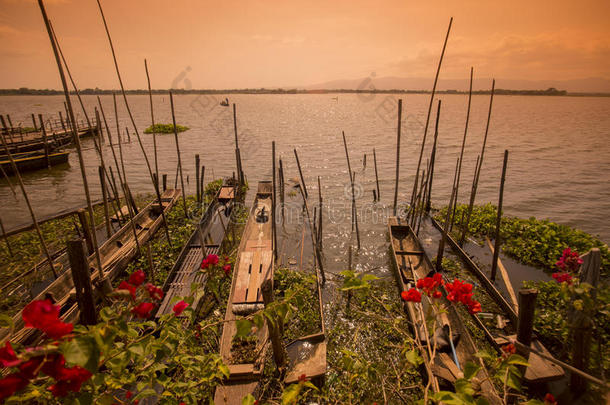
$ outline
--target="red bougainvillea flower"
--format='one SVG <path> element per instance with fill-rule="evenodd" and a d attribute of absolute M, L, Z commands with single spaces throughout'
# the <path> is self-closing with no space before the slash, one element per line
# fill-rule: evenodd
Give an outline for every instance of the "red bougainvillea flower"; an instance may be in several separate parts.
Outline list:
<path fill-rule="evenodd" d="M 421 293 L 414 288 L 412 288 L 407 291 L 402 291 L 401 293 L 401 297 L 404 301 L 411 302 L 421 302 Z"/>
<path fill-rule="evenodd" d="M 154 308 L 154 303 L 145 302 L 141 303 L 132 309 L 131 312 L 132 313 L 138 317 L 141 318 L 145 319 L 150 317 L 151 313 L 151 312 Z"/>
<path fill-rule="evenodd" d="M 455 279 L 453 283 L 448 283 L 445 285 L 448 292 L 447 297 L 448 300 L 454 302 L 460 302 L 466 306 L 471 314 L 480 313 L 482 309 L 480 303 L 472 298 L 473 296 L 472 289 L 472 285 L 457 279 Z"/>
<path fill-rule="evenodd" d="M 32 327 L 41 330 L 53 339 L 58 339 L 69 333 L 71 333 L 73 329 L 73 325 L 70 323 L 64 323 L 59 318 L 60 307 L 52 304 L 50 300 L 36 300 L 38 301 L 33 301 L 24 308 L 22 312 L 22 317 L 26 327 Z"/>
<path fill-rule="evenodd" d="M 571 285 L 573 281 L 573 277 L 570 273 L 556 272 L 558 273 L 553 273 L 552 276 L 558 283 L 566 283 L 569 285 Z"/>
<path fill-rule="evenodd" d="M 132 392 L 128 390 L 125 395 L 126 400 L 127 399 L 131 399 L 133 395 L 133 393 Z"/>
<path fill-rule="evenodd" d="M 133 300 L 134 299 L 135 301 L 136 295 L 136 287 L 125 281 L 122 281 L 117 288 L 117 290 L 124 290 L 129 291 L 130 294 Z"/>
<path fill-rule="evenodd" d="M 145 281 L 146 277 L 145 273 L 141 270 L 136 271 L 130 275 L 128 282 L 133 285 L 135 286 L 139 286 Z"/>
<path fill-rule="evenodd" d="M 176 316 L 180 316 L 185 309 L 190 305 L 184 301 L 180 301 L 174 305 L 173 309 L 172 309 L 175 315 Z"/>
<path fill-rule="evenodd" d="M 433 296 L 438 286 L 443 286 L 444 282 L 440 273 L 436 273 L 431 277 L 426 277 L 417 281 L 416 287 L 422 290 L 429 296 Z"/>
<path fill-rule="evenodd" d="M 298 377 L 298 381 L 301 382 L 301 383 L 306 381 L 307 379 L 307 378 L 306 374 L 302 374 Z"/>
<path fill-rule="evenodd" d="M 12 347 L 11 343 L 8 340 L 5 344 L 5 347 L 0 348 L 0 365 L 5 368 L 12 367 L 16 366 L 22 362 L 18 359 Z"/>
<path fill-rule="evenodd" d="M 6 398 L 11 397 L 15 393 L 26 387 L 29 383 L 29 379 L 20 373 L 14 373 L 0 379 L 0 403 L 3 402 Z"/>
<path fill-rule="evenodd" d="M 48 388 L 55 397 L 65 397 L 70 392 L 79 392 L 81 388 L 82 383 L 88 380 L 93 375 L 89 371 L 79 366 L 75 366 L 71 368 L 64 368 L 56 378 L 56 383 Z"/>
<path fill-rule="evenodd" d="M 160 300 L 163 298 L 164 294 L 163 290 L 160 288 L 150 283 L 146 283 L 146 289 L 148 292 L 151 298 L 155 300 Z"/>
<path fill-rule="evenodd" d="M 503 346 L 502 347 L 503 357 L 504 355 L 507 357 L 511 355 L 516 353 L 516 349 L 514 345 L 515 344 L 510 343 Z"/>
<path fill-rule="evenodd" d="M 204 270 L 208 268 L 210 264 L 206 257 L 205 259 L 202 260 L 200 267 L 203 271 Z"/>
<path fill-rule="evenodd" d="M 219 260 L 219 258 L 218 256 L 214 254 L 211 254 L 207 256 L 206 260 L 207 260 L 209 264 L 214 265 L 218 264 Z"/>
<path fill-rule="evenodd" d="M 230 274 L 231 270 L 231 266 L 230 264 L 226 264 L 223 266 L 223 270 L 226 276 L 228 276 Z"/>
<path fill-rule="evenodd" d="M 544 398 L 544 404 L 547 405 L 557 405 L 557 402 L 555 398 L 551 393 L 547 393 Z"/>
<path fill-rule="evenodd" d="M 564 271 L 576 272 L 583 261 L 579 256 L 579 253 L 575 250 L 571 250 L 569 247 L 564 250 L 560 259 L 556 263 L 557 267 Z"/>

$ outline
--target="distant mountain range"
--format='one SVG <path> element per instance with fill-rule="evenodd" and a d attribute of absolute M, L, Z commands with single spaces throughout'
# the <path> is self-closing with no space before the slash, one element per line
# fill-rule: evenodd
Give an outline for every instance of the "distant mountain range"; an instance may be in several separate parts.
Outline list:
<path fill-rule="evenodd" d="M 304 86 L 297 86 L 296 89 L 314 90 L 318 89 L 387 90 L 431 90 L 433 83 L 433 78 L 376 77 L 368 77 L 350 80 L 350 79 L 337 80 Z M 571 93 L 610 93 L 610 79 L 598 78 L 588 78 L 568 80 L 525 80 L 496 78 L 496 88 L 514 90 L 544 90 L 550 88 L 565 90 Z M 447 90 L 468 91 L 469 79 L 444 79 L 440 78 L 438 84 L 438 90 Z M 491 86 L 492 78 L 475 78 L 473 84 L 473 90 L 488 90 Z"/>

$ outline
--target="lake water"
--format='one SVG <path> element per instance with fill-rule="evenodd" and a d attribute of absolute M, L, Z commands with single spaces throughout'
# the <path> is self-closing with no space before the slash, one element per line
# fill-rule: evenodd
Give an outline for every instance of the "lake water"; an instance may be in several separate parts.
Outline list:
<path fill-rule="evenodd" d="M 394 186 L 397 113 L 396 105 L 399 97 L 403 97 L 403 128 L 400 171 L 399 202 L 406 203 L 411 193 L 430 95 L 339 95 L 335 101 L 334 95 L 230 95 L 230 101 L 237 104 L 239 138 L 244 170 L 252 186 L 260 179 L 271 178 L 271 141 L 276 140 L 278 155 L 282 157 L 286 179 L 299 177 L 292 148 L 297 149 L 312 202 L 317 200 L 317 176 L 321 177 L 325 208 L 324 241 L 329 271 L 340 271 L 346 267 L 346 253 L 351 229 L 350 220 L 349 180 L 341 131 L 345 131 L 356 177 L 362 247 L 358 262 L 362 268 L 384 272 L 387 266 L 386 213 L 391 212 Z M 598 235 L 606 242 L 610 239 L 610 187 L 610 98 L 496 96 L 476 203 L 497 202 L 504 148 L 510 151 L 504 199 L 505 213 L 512 215 L 545 218 Z M 179 135 L 185 180 L 189 194 L 195 191 L 194 155 L 199 154 L 206 169 L 206 183 L 211 177 L 230 176 L 235 170 L 232 110 L 218 105 L 225 96 L 179 95 L 174 98 L 177 122 L 192 129 Z M 77 154 L 72 148 L 69 166 L 22 175 L 36 214 L 42 217 L 72 206 L 82 206 L 85 201 Z M 448 203 L 455 164 L 463 135 L 467 95 L 441 95 L 442 105 L 432 202 L 439 205 Z M 460 201 L 467 202 L 476 158 L 480 150 L 484 133 L 489 96 L 474 96 L 462 176 Z M 52 115 L 63 109 L 63 96 L 9 96 L 0 98 L 0 112 L 11 116 L 14 125 L 31 126 L 30 113 Z M 153 192 L 141 151 L 132 132 L 132 143 L 123 145 L 129 185 L 134 192 Z M 31 222 L 22 197 L 14 198 L 3 178 L 0 182 L 0 217 L 8 229 Z M 174 135 L 157 136 L 160 174 L 167 173 L 169 186 L 174 184 L 177 160 Z M 93 198 L 101 198 L 97 171 L 98 161 L 91 138 L 83 141 L 85 164 Z M 147 96 L 128 96 L 140 132 L 151 123 Z M 154 96 L 156 122 L 172 122 L 168 96 Z M 382 200 L 373 205 L 372 192 L 375 186 L 372 148 L 376 148 Z M 115 130 L 112 96 L 101 96 L 111 130 Z M 129 125 L 126 111 L 119 98 L 119 118 L 122 131 Z M 152 135 L 141 134 L 152 164 Z M 96 101 L 94 96 L 85 96 L 84 100 L 91 115 Z M 104 151 L 107 165 L 113 160 L 107 142 Z M 429 145 L 433 135 L 433 115 L 428 136 Z"/>

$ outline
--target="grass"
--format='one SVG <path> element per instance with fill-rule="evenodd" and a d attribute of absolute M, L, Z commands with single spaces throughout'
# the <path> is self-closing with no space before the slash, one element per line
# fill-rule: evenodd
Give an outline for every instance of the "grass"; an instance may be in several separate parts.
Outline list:
<path fill-rule="evenodd" d="M 164 124 L 158 123 L 145 129 L 144 133 L 149 134 L 155 133 L 158 134 L 169 134 L 174 133 L 174 124 Z M 178 133 L 186 131 L 190 129 L 189 127 L 183 126 L 176 124 L 176 130 Z"/>

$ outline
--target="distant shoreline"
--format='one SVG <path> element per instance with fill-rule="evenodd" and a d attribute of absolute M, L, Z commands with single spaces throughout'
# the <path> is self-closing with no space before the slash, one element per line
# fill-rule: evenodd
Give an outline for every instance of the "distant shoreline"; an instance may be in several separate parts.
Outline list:
<path fill-rule="evenodd" d="M 193 89 L 189 90 L 181 89 L 172 89 L 173 94 L 206 94 L 210 95 L 231 94 L 431 94 L 430 90 L 402 90 L 398 89 L 384 90 L 322 89 L 315 90 L 293 89 L 271 89 L 261 88 L 259 89 L 225 89 L 221 90 L 205 89 Z M 518 90 L 496 89 L 495 95 L 551 96 L 566 97 L 610 97 L 610 93 L 598 92 L 600 93 L 584 92 L 570 92 L 552 88 L 545 90 Z M 63 91 L 50 89 L 37 89 L 22 88 L 18 89 L 0 89 L 0 96 L 31 95 L 63 95 Z M 81 95 L 109 95 L 120 92 L 120 90 L 84 89 L 79 91 Z M 469 93 L 466 91 L 450 90 L 436 91 L 437 94 L 457 94 L 462 95 Z M 137 95 L 148 95 L 148 90 L 137 89 L 135 90 L 126 90 L 126 94 Z M 169 89 L 152 90 L 152 94 L 167 94 Z M 490 90 L 477 90 L 472 93 L 478 95 L 490 94 Z"/>

